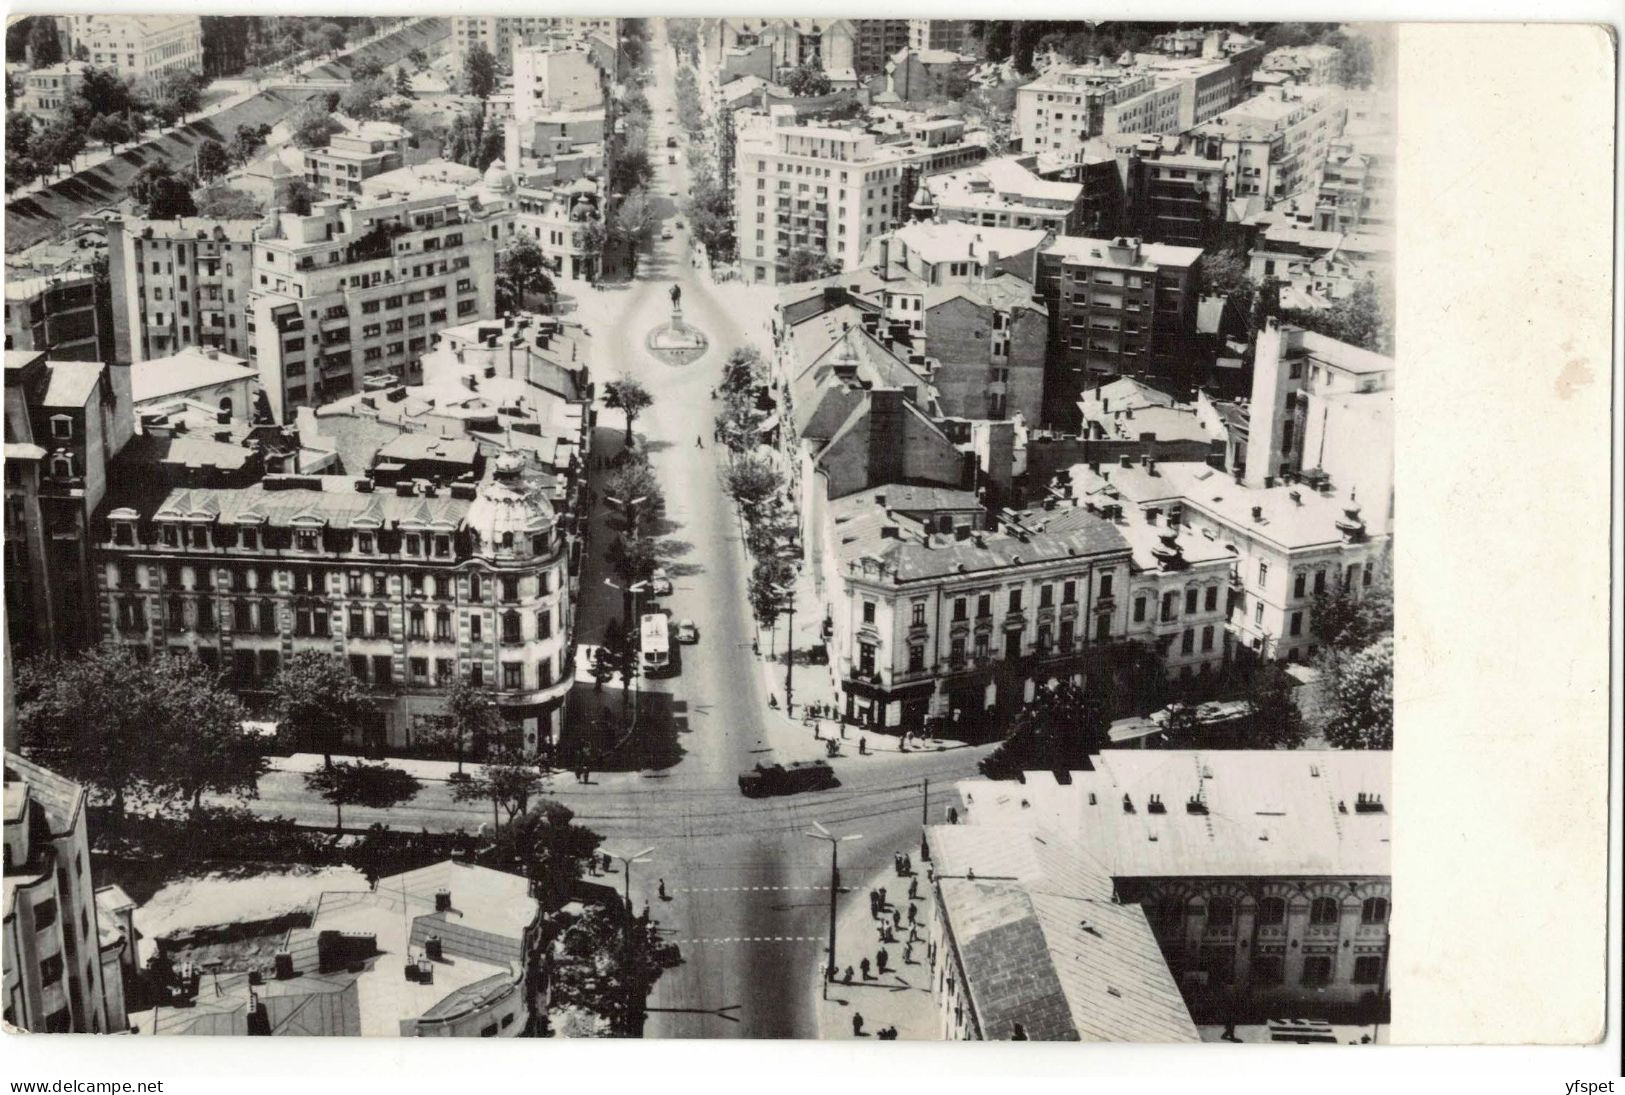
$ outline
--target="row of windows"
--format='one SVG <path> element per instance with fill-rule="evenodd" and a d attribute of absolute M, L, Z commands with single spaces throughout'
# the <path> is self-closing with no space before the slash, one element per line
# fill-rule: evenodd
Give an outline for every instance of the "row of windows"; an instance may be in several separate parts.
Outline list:
<path fill-rule="evenodd" d="M 1237 903 L 1228 897 L 1212 897 L 1206 902 L 1206 926 L 1209 931 L 1234 929 L 1238 908 Z M 1186 902 L 1180 899 L 1165 899 L 1156 905 L 1156 922 L 1163 931 L 1182 931 L 1188 909 Z M 1322 896 L 1311 900 L 1309 907 L 1309 925 L 1319 927 L 1336 925 L 1340 922 L 1341 905 L 1335 898 Z M 1288 904 L 1284 898 L 1272 896 L 1261 899 L 1257 906 L 1256 924 L 1262 928 L 1285 925 Z M 1383 924 L 1389 920 L 1390 904 L 1386 897 L 1371 897 L 1362 901 L 1360 922 L 1365 925 Z"/>
<path fill-rule="evenodd" d="M 282 586 L 295 593 L 318 594 L 342 589 L 350 595 L 382 597 L 390 594 L 389 571 L 334 570 L 325 572 L 315 566 L 276 571 L 269 567 L 219 568 L 218 573 L 232 592 L 273 591 L 278 588 L 278 574 L 283 577 Z M 410 571 L 402 577 L 409 595 L 451 600 L 455 590 L 455 577 L 430 572 Z M 154 579 L 165 589 L 186 589 L 187 571 L 191 571 L 194 591 L 216 589 L 208 568 L 184 568 L 178 563 L 165 564 L 161 571 L 154 567 Z M 503 574 L 495 579 L 495 594 L 502 602 L 516 602 L 521 597 L 521 578 Z M 138 564 L 125 560 L 117 565 L 117 588 L 136 589 L 140 587 Z M 467 599 L 475 604 L 485 600 L 489 581 L 476 572 L 467 576 Z M 544 571 L 537 575 L 537 596 L 548 596 L 553 592 L 552 573 Z"/>

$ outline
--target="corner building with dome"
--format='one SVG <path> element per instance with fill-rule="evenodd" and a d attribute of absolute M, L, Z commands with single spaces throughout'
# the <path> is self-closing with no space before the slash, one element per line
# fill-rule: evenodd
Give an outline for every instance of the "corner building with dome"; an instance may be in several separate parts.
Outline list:
<path fill-rule="evenodd" d="M 160 487 L 143 493 L 137 486 L 110 502 L 96 532 L 103 634 L 144 658 L 168 654 L 195 656 L 217 670 L 250 707 L 271 718 L 273 679 L 287 660 L 306 650 L 343 658 L 374 697 L 375 709 L 352 743 L 368 752 L 416 752 L 424 749 L 423 717 L 441 712 L 450 686 L 459 677 L 490 692 L 531 749 L 557 742 L 573 670 L 569 522 L 555 510 L 552 481 L 512 452 L 486 458 L 472 442 L 406 434 L 401 440 L 424 447 L 416 455 L 399 445 L 366 476 L 268 474 L 244 485 Z M 308 743 L 286 741 L 280 748 L 307 749 Z"/>

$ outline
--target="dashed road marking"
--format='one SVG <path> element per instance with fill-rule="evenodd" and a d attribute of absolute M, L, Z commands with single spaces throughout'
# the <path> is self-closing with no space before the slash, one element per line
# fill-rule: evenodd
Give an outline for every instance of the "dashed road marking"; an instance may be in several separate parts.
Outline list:
<path fill-rule="evenodd" d="M 702 937 L 674 940 L 678 943 L 713 944 L 740 943 L 815 943 L 820 941 L 822 937 L 810 936 L 781 936 L 771 937 L 762 936 L 758 937 Z"/>
<path fill-rule="evenodd" d="M 826 885 L 768 885 L 762 886 L 680 887 L 677 892 L 692 893 L 751 892 L 808 891 L 826 891 L 830 888 Z"/>

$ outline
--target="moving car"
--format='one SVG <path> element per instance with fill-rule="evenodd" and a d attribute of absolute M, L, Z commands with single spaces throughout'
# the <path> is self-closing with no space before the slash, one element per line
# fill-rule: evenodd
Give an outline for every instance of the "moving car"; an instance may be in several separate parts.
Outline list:
<path fill-rule="evenodd" d="M 757 765 L 751 770 L 740 774 L 738 781 L 742 794 L 748 797 L 776 794 L 793 794 L 801 791 L 826 789 L 837 784 L 833 770 L 826 761 L 814 760 L 788 764 Z"/>
<path fill-rule="evenodd" d="M 678 147 L 678 142 L 675 136 L 668 136 L 666 140 L 666 148 L 674 148 Z"/>
<path fill-rule="evenodd" d="M 650 592 L 656 596 L 667 596 L 672 594 L 673 590 L 672 582 L 663 568 L 656 567 L 652 572 L 649 579 Z"/>
<path fill-rule="evenodd" d="M 660 238 L 663 240 L 669 240 L 673 239 L 673 230 L 669 227 L 663 227 L 660 234 Z"/>
<path fill-rule="evenodd" d="M 668 154 L 668 158 L 667 162 L 671 165 L 675 165 L 677 161 L 675 154 Z"/>
<path fill-rule="evenodd" d="M 674 227 L 679 230 L 684 229 L 684 224 L 681 218 L 679 218 L 674 221 Z"/>
<path fill-rule="evenodd" d="M 679 643 L 688 644 L 699 643 L 699 632 L 696 624 L 692 620 L 684 619 L 678 622 L 676 626 L 676 638 Z"/>

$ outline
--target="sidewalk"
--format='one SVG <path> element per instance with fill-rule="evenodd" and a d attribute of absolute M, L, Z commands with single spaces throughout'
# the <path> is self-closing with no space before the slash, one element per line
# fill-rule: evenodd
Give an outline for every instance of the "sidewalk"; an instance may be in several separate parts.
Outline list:
<path fill-rule="evenodd" d="M 909 880 L 889 870 L 869 877 L 860 886 L 851 886 L 837 907 L 837 980 L 829 985 L 826 999 L 821 988 L 825 949 L 819 948 L 819 998 L 815 1004 L 819 1039 L 874 1039 L 879 1028 L 896 1026 L 899 1040 L 941 1040 L 939 1015 L 931 993 L 932 970 L 926 940 L 931 896 L 923 863 L 913 863 L 919 896 L 911 902 L 918 908 L 920 941 L 913 943 L 910 961 L 902 956 L 908 935 Z M 892 944 L 880 942 L 879 920 L 871 916 L 868 904 L 870 890 L 886 887 L 888 905 L 901 911 L 903 927 Z M 875 977 L 873 966 L 882 947 L 888 953 L 890 972 Z M 859 963 L 866 957 L 871 963 L 871 980 L 863 980 Z M 852 1019 L 856 1013 L 863 1017 L 863 1034 L 854 1036 Z M 853 967 L 852 984 L 844 984 L 844 970 Z M 901 850 L 917 859 L 919 848 Z"/>

